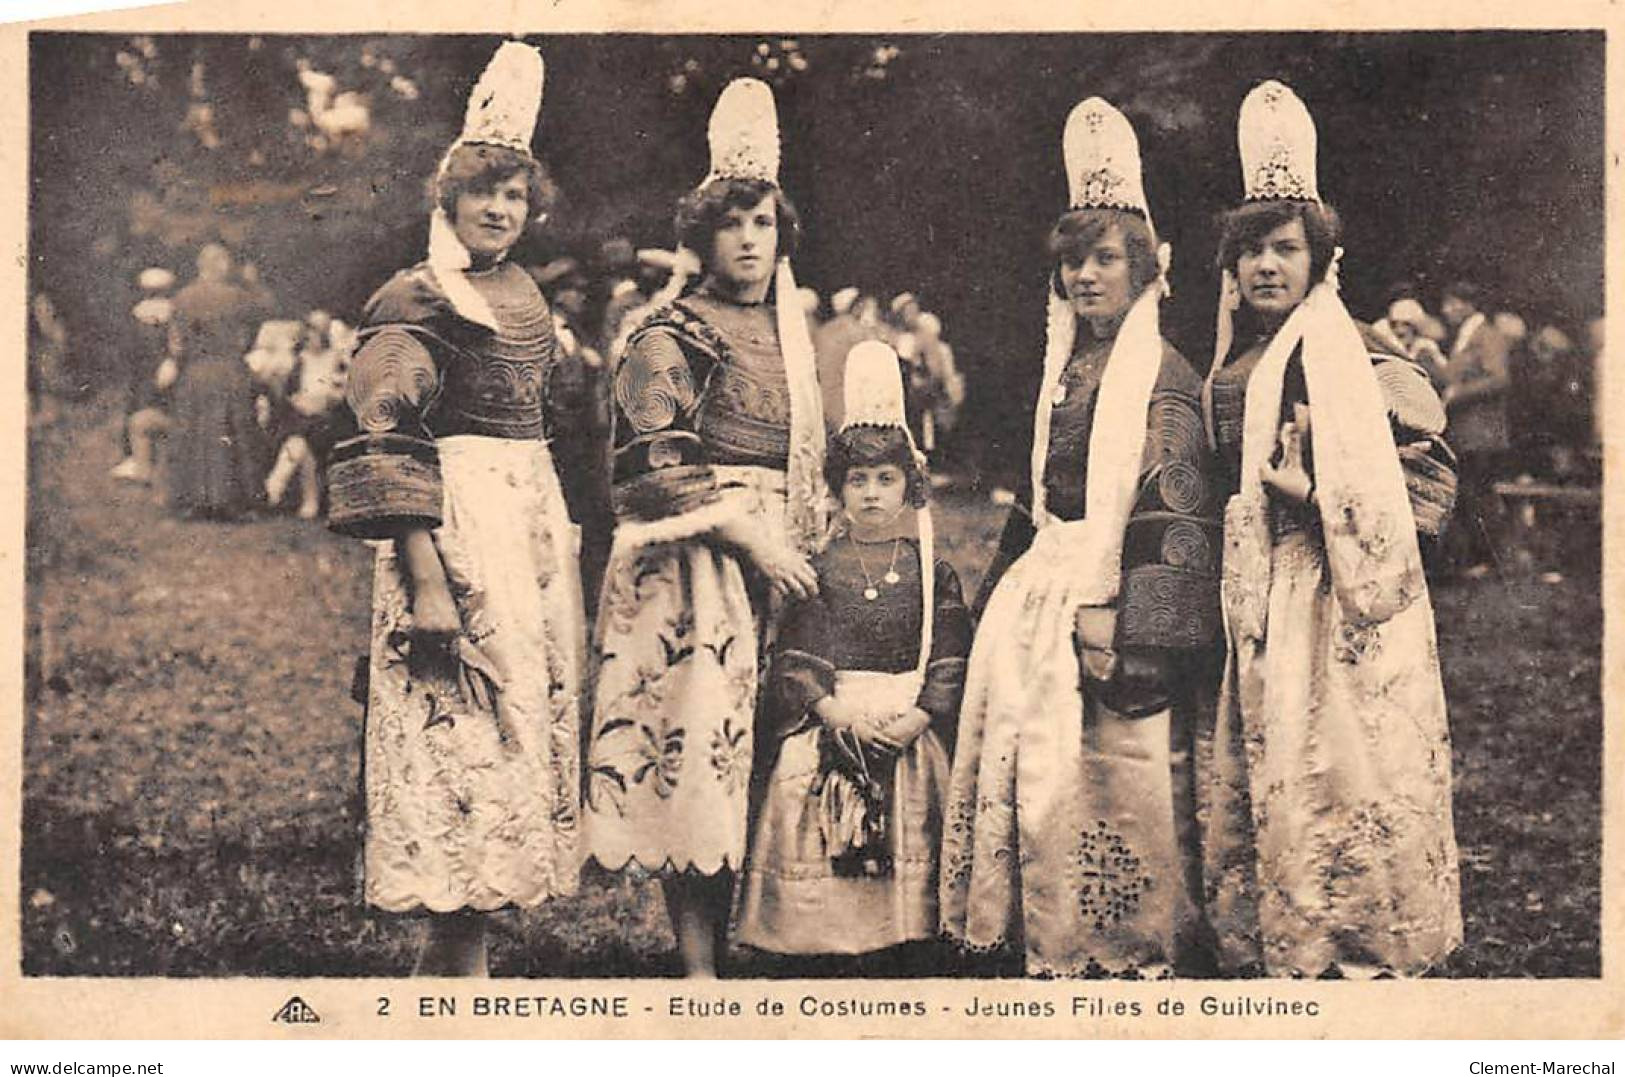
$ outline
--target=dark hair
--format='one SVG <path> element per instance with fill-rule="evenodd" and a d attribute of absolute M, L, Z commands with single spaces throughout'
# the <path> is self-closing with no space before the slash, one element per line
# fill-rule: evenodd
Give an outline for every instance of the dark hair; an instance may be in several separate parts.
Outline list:
<path fill-rule="evenodd" d="M 825 461 L 825 478 L 831 490 L 839 495 L 850 469 L 856 467 L 875 467 L 887 464 L 895 465 L 904 471 L 906 484 L 905 501 L 917 509 L 927 504 L 928 481 L 923 467 L 915 460 L 904 432 L 899 427 L 858 424 L 844 430 L 829 440 Z"/>
<path fill-rule="evenodd" d="M 1401 299 L 1412 299 L 1421 302 L 1422 298 L 1422 292 L 1415 280 L 1407 278 L 1396 282 L 1389 286 L 1385 294 L 1385 306 L 1390 306 Z"/>
<path fill-rule="evenodd" d="M 556 189 L 542 164 L 534 158 L 507 147 L 483 143 L 465 143 L 454 148 L 434 184 L 434 201 L 449 217 L 454 218 L 456 201 L 462 194 L 490 192 L 514 174 L 524 174 L 527 186 L 528 218 L 533 220 L 551 209 L 556 198 Z"/>
<path fill-rule="evenodd" d="M 1217 263 L 1220 269 L 1235 272 L 1238 261 L 1245 249 L 1258 243 L 1271 232 L 1296 220 L 1302 221 L 1311 256 L 1311 285 L 1323 279 L 1341 237 L 1341 221 L 1335 209 L 1328 204 L 1296 200 L 1248 202 L 1223 214 L 1220 223 L 1221 233 Z"/>
<path fill-rule="evenodd" d="M 1083 262 L 1114 226 L 1121 232 L 1129 265 L 1132 290 L 1136 296 L 1157 277 L 1158 271 L 1151 230 L 1144 217 L 1133 211 L 1109 208 L 1069 210 L 1058 218 L 1048 237 L 1047 250 L 1054 264 L 1050 284 L 1056 295 L 1065 298 L 1060 285 L 1059 266 L 1066 261 Z"/>
<path fill-rule="evenodd" d="M 729 211 L 735 209 L 751 209 L 771 194 L 774 198 L 778 230 L 777 257 L 792 257 L 799 240 L 800 220 L 796 208 L 780 188 L 763 179 L 723 178 L 707 184 L 683 197 L 678 205 L 675 224 L 679 244 L 691 250 L 708 269 L 714 249 L 714 238 Z"/>
<path fill-rule="evenodd" d="M 1464 301 L 1476 309 L 1480 309 L 1483 304 L 1483 296 L 1482 289 L 1474 282 L 1463 280 L 1458 280 L 1447 285 L 1441 292 L 1441 300 L 1452 296 Z"/>

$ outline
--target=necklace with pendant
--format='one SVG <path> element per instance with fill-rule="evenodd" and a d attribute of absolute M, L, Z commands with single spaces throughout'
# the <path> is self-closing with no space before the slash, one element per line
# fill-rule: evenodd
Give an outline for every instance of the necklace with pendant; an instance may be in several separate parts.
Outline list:
<path fill-rule="evenodd" d="M 860 546 L 855 538 L 849 536 L 851 540 L 866 582 L 863 597 L 868 601 L 876 601 L 879 596 L 879 590 L 865 563 Z M 887 570 L 881 578 L 887 585 L 895 585 L 900 582 L 901 577 L 896 570 L 896 564 L 901 538 L 894 538 L 891 557 Z"/>

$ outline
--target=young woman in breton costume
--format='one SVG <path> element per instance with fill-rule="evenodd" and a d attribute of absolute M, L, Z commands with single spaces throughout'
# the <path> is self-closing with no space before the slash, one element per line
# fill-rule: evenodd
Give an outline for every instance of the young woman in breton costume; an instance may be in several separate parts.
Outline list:
<path fill-rule="evenodd" d="M 779 149 L 775 105 L 767 84 L 743 78 L 725 87 L 710 121 L 711 174 L 678 207 L 678 237 L 704 264 L 698 288 L 648 317 L 632 335 L 614 378 L 614 493 L 617 526 L 594 637 L 598 669 L 588 769 L 587 852 L 610 870 L 636 865 L 662 874 L 667 904 L 686 969 L 692 976 L 714 975 L 729 915 L 734 875 L 744 861 L 758 671 L 778 596 L 810 597 L 818 586 L 807 559 L 825 525 L 824 430 L 812 348 L 789 263 L 798 230 L 794 208 L 777 185 Z"/>
<path fill-rule="evenodd" d="M 1177 671 L 1184 660 L 1217 637 L 1217 513 L 1200 413 L 1200 379 L 1160 334 L 1158 312 L 1168 254 L 1157 244 L 1144 197 L 1137 141 L 1126 118 L 1097 97 L 1074 108 L 1063 141 L 1072 204 L 1051 233 L 1055 261 L 1043 379 L 1035 417 L 1030 517 L 1012 514 L 990 577 L 993 585 L 971 654 L 950 795 L 942 879 L 942 914 L 945 931 L 971 948 L 1022 945 L 1030 974 L 1160 976 L 1183 968 L 1194 952 L 1199 907 L 1189 751 L 1191 726 Z"/>
<path fill-rule="evenodd" d="M 738 939 L 754 947 L 783 954 L 866 954 L 938 936 L 938 862 L 952 742 L 972 630 L 957 575 L 947 562 L 936 559 L 923 460 L 906 425 L 899 357 L 887 344 L 871 341 L 853 347 L 846 362 L 842 427 L 829 446 L 825 475 L 845 510 L 826 548 L 814 558 L 820 593 L 786 607 L 775 644 L 765 729 L 774 740 L 759 747 L 766 783 L 743 883 Z"/>
<path fill-rule="evenodd" d="M 1454 499 L 1450 452 L 1441 439 L 1446 416 L 1423 370 L 1388 349 L 1349 315 L 1336 290 L 1338 219 L 1317 195 L 1313 118 L 1290 89 L 1272 80 L 1252 90 L 1241 107 L 1239 138 L 1247 201 L 1225 221 L 1219 259 L 1225 283 L 1209 394 L 1211 423 L 1228 487 L 1223 582 L 1228 654 L 1215 731 L 1200 756 L 1207 908 L 1225 969 L 1288 976 L 1417 974 L 1442 961 L 1461 940 L 1458 869 L 1451 811 L 1451 753 L 1431 607 L 1418 550 L 1418 530 L 1436 534 Z"/>
<path fill-rule="evenodd" d="M 547 205 L 548 184 L 529 147 L 541 97 L 543 65 L 535 49 L 512 41 L 501 46 L 472 94 L 463 132 L 440 163 L 427 260 L 396 275 L 368 301 L 347 388 L 357 434 L 336 447 L 329 474 L 332 528 L 377 541 L 365 749 L 367 809 L 365 888 L 368 901 L 385 910 L 435 913 L 417 971 L 432 975 L 482 975 L 486 969 L 483 913 L 510 905 L 529 906 L 575 889 L 579 873 L 579 697 L 585 654 L 576 540 L 548 446 L 550 381 L 558 354 L 549 310 L 530 277 L 504 256 Z"/>

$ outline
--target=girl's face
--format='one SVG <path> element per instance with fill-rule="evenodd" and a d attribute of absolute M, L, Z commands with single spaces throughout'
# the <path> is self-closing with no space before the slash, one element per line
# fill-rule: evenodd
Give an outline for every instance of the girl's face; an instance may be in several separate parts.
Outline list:
<path fill-rule="evenodd" d="M 903 469 L 895 464 L 888 463 L 871 466 L 852 466 L 847 472 L 841 493 L 844 508 L 848 516 L 856 522 L 871 526 L 883 525 L 898 515 L 904 505 L 907 487 L 907 478 Z"/>
<path fill-rule="evenodd" d="M 1081 262 L 1069 257 L 1061 262 L 1059 272 L 1061 286 L 1078 316 L 1107 323 L 1124 315 L 1134 299 L 1129 260 L 1122 230 L 1115 226 L 1108 229 Z"/>
<path fill-rule="evenodd" d="M 739 289 L 765 286 L 774 273 L 778 241 L 778 224 L 775 198 L 771 193 L 764 196 L 758 204 L 749 208 L 731 207 L 724 215 L 715 234 L 710 268 L 715 275 Z"/>
<path fill-rule="evenodd" d="M 1237 262 L 1236 273 L 1242 298 L 1267 321 L 1278 321 L 1284 318 L 1305 299 L 1310 288 L 1312 262 L 1311 251 L 1302 219 L 1298 218 L 1276 228 L 1255 242 L 1244 245 Z"/>
<path fill-rule="evenodd" d="M 487 191 L 465 191 L 457 196 L 452 213 L 453 230 L 461 243 L 477 259 L 488 261 L 503 255 L 519 240 L 528 216 L 528 185 L 523 172 L 512 175 Z"/>

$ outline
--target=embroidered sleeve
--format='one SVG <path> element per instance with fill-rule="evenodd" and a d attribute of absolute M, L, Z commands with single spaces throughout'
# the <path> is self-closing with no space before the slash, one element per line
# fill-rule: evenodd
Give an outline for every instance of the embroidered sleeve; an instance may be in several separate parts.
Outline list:
<path fill-rule="evenodd" d="M 1454 507 L 1458 489 L 1454 455 L 1443 437 L 1446 426 L 1446 412 L 1424 371 L 1410 362 L 1393 357 L 1373 355 L 1375 369 L 1387 408 L 1418 532 L 1427 536 L 1439 536 Z"/>
<path fill-rule="evenodd" d="M 916 704 L 931 716 L 933 728 L 951 753 L 954 742 L 972 636 L 972 624 L 957 574 L 947 562 L 938 559 L 935 568 L 935 606 L 932 630 L 931 651 L 926 670 L 925 681 Z"/>
<path fill-rule="evenodd" d="M 613 501 L 618 524 L 629 535 L 637 534 L 641 542 L 681 540 L 714 528 L 720 519 L 717 483 L 695 422 L 699 395 L 690 361 L 673 332 L 653 328 L 635 337 L 614 376 L 613 395 L 616 428 L 613 470 Z"/>
<path fill-rule="evenodd" d="M 836 667 L 829 659 L 828 612 L 820 597 L 791 601 L 782 613 L 772 663 L 772 697 L 777 702 L 776 728 L 779 735 L 786 735 L 799 727 L 804 717 L 816 702 L 834 692 Z"/>
<path fill-rule="evenodd" d="M 1198 382 L 1187 388 L 1159 384 L 1151 399 L 1141 486 L 1125 533 L 1117 628 L 1119 649 L 1183 650 L 1205 646 L 1217 637 L 1220 628 L 1219 558 L 1222 547 L 1221 508 L 1216 465 L 1206 439 L 1201 412 Z"/>
<path fill-rule="evenodd" d="M 336 444 L 328 470 L 330 527 L 337 532 L 364 538 L 388 538 L 411 526 L 436 527 L 440 525 L 442 496 L 438 458 L 432 435 L 423 422 L 439 388 L 436 362 L 421 331 L 410 325 L 385 325 L 369 331 L 351 362 L 346 397 L 354 422 L 354 435 Z"/>

